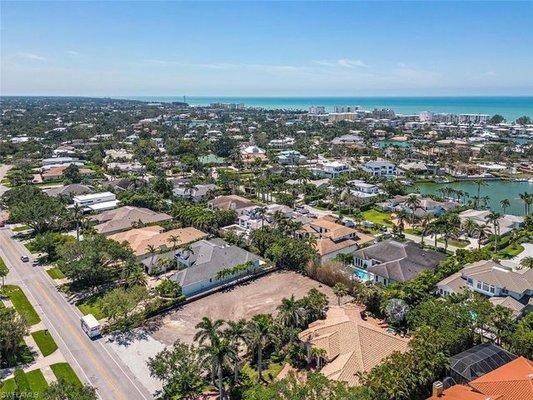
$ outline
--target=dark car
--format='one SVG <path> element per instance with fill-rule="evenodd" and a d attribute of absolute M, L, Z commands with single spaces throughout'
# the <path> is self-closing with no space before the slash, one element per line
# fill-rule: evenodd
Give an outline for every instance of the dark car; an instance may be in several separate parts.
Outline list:
<path fill-rule="evenodd" d="M 24 262 L 29 262 L 29 257 L 24 255 L 22 257 L 21 255 L 21 260 Z"/>

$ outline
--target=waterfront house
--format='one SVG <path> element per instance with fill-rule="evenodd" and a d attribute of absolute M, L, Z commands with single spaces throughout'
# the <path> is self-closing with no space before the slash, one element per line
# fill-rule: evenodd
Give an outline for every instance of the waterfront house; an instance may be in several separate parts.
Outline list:
<path fill-rule="evenodd" d="M 370 198 L 374 197 L 382 193 L 378 186 L 374 184 L 367 183 L 361 180 L 353 180 L 346 183 L 349 187 L 350 193 L 354 195 L 363 199 Z"/>
<path fill-rule="evenodd" d="M 469 220 L 475 221 L 474 222 L 479 225 L 487 225 L 491 233 L 495 233 L 493 224 L 491 223 L 488 224 L 486 218 L 491 212 L 490 210 L 479 210 L 469 209 L 457 214 L 462 224 Z M 497 220 L 498 234 L 500 235 L 504 235 L 508 234 L 514 230 L 519 229 L 524 222 L 524 218 L 519 216 L 512 215 L 506 214 Z"/>

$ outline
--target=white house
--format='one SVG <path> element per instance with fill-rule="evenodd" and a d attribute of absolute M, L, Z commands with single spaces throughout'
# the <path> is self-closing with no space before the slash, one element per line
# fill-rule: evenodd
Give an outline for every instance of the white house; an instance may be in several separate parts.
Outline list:
<path fill-rule="evenodd" d="M 115 194 L 108 192 L 102 192 L 100 193 L 94 193 L 83 195 L 78 195 L 73 198 L 74 205 L 78 206 L 84 211 L 101 211 L 110 210 L 116 208 L 119 202 L 116 198 Z"/>
<path fill-rule="evenodd" d="M 381 192 L 378 186 L 374 184 L 370 184 L 365 182 L 361 180 L 354 180 L 347 182 L 350 187 L 350 193 L 358 197 L 363 198 L 369 198 L 374 197 L 382 193 Z"/>
<path fill-rule="evenodd" d="M 320 178 L 333 178 L 345 173 L 352 171 L 352 168 L 347 164 L 342 162 L 336 161 L 326 162 L 319 164 L 315 167 L 310 168 L 311 173 L 312 173 Z"/>
<path fill-rule="evenodd" d="M 394 178 L 397 174 L 396 166 L 394 164 L 387 161 L 370 161 L 362 166 L 362 169 L 367 172 L 374 176 L 389 178 Z"/>

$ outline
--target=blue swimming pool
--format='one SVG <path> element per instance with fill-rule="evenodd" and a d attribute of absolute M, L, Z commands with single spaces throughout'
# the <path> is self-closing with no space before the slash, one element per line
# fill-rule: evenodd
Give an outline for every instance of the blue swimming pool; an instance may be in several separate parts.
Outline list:
<path fill-rule="evenodd" d="M 356 267 L 355 267 L 354 271 L 354 275 L 358 278 L 357 279 L 363 282 L 370 281 L 368 280 L 373 280 L 373 274 L 363 269 Z"/>

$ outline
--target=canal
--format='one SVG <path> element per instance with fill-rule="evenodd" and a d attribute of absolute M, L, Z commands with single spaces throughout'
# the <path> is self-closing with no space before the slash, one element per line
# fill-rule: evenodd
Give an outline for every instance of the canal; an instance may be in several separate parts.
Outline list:
<path fill-rule="evenodd" d="M 493 210 L 499 212 L 504 212 L 499 202 L 503 199 L 508 199 L 511 205 L 504 211 L 508 214 L 523 216 L 525 213 L 524 204 L 519 195 L 526 192 L 532 195 L 533 191 L 533 184 L 526 182 L 504 181 L 485 181 L 486 186 L 481 186 L 480 197 L 488 196 L 488 206 Z M 414 190 L 422 194 L 435 194 L 441 196 L 438 189 L 448 187 L 466 192 L 470 195 L 470 199 L 477 195 L 477 186 L 474 182 L 468 181 L 457 182 L 440 184 L 436 183 L 419 183 L 415 185 Z"/>

